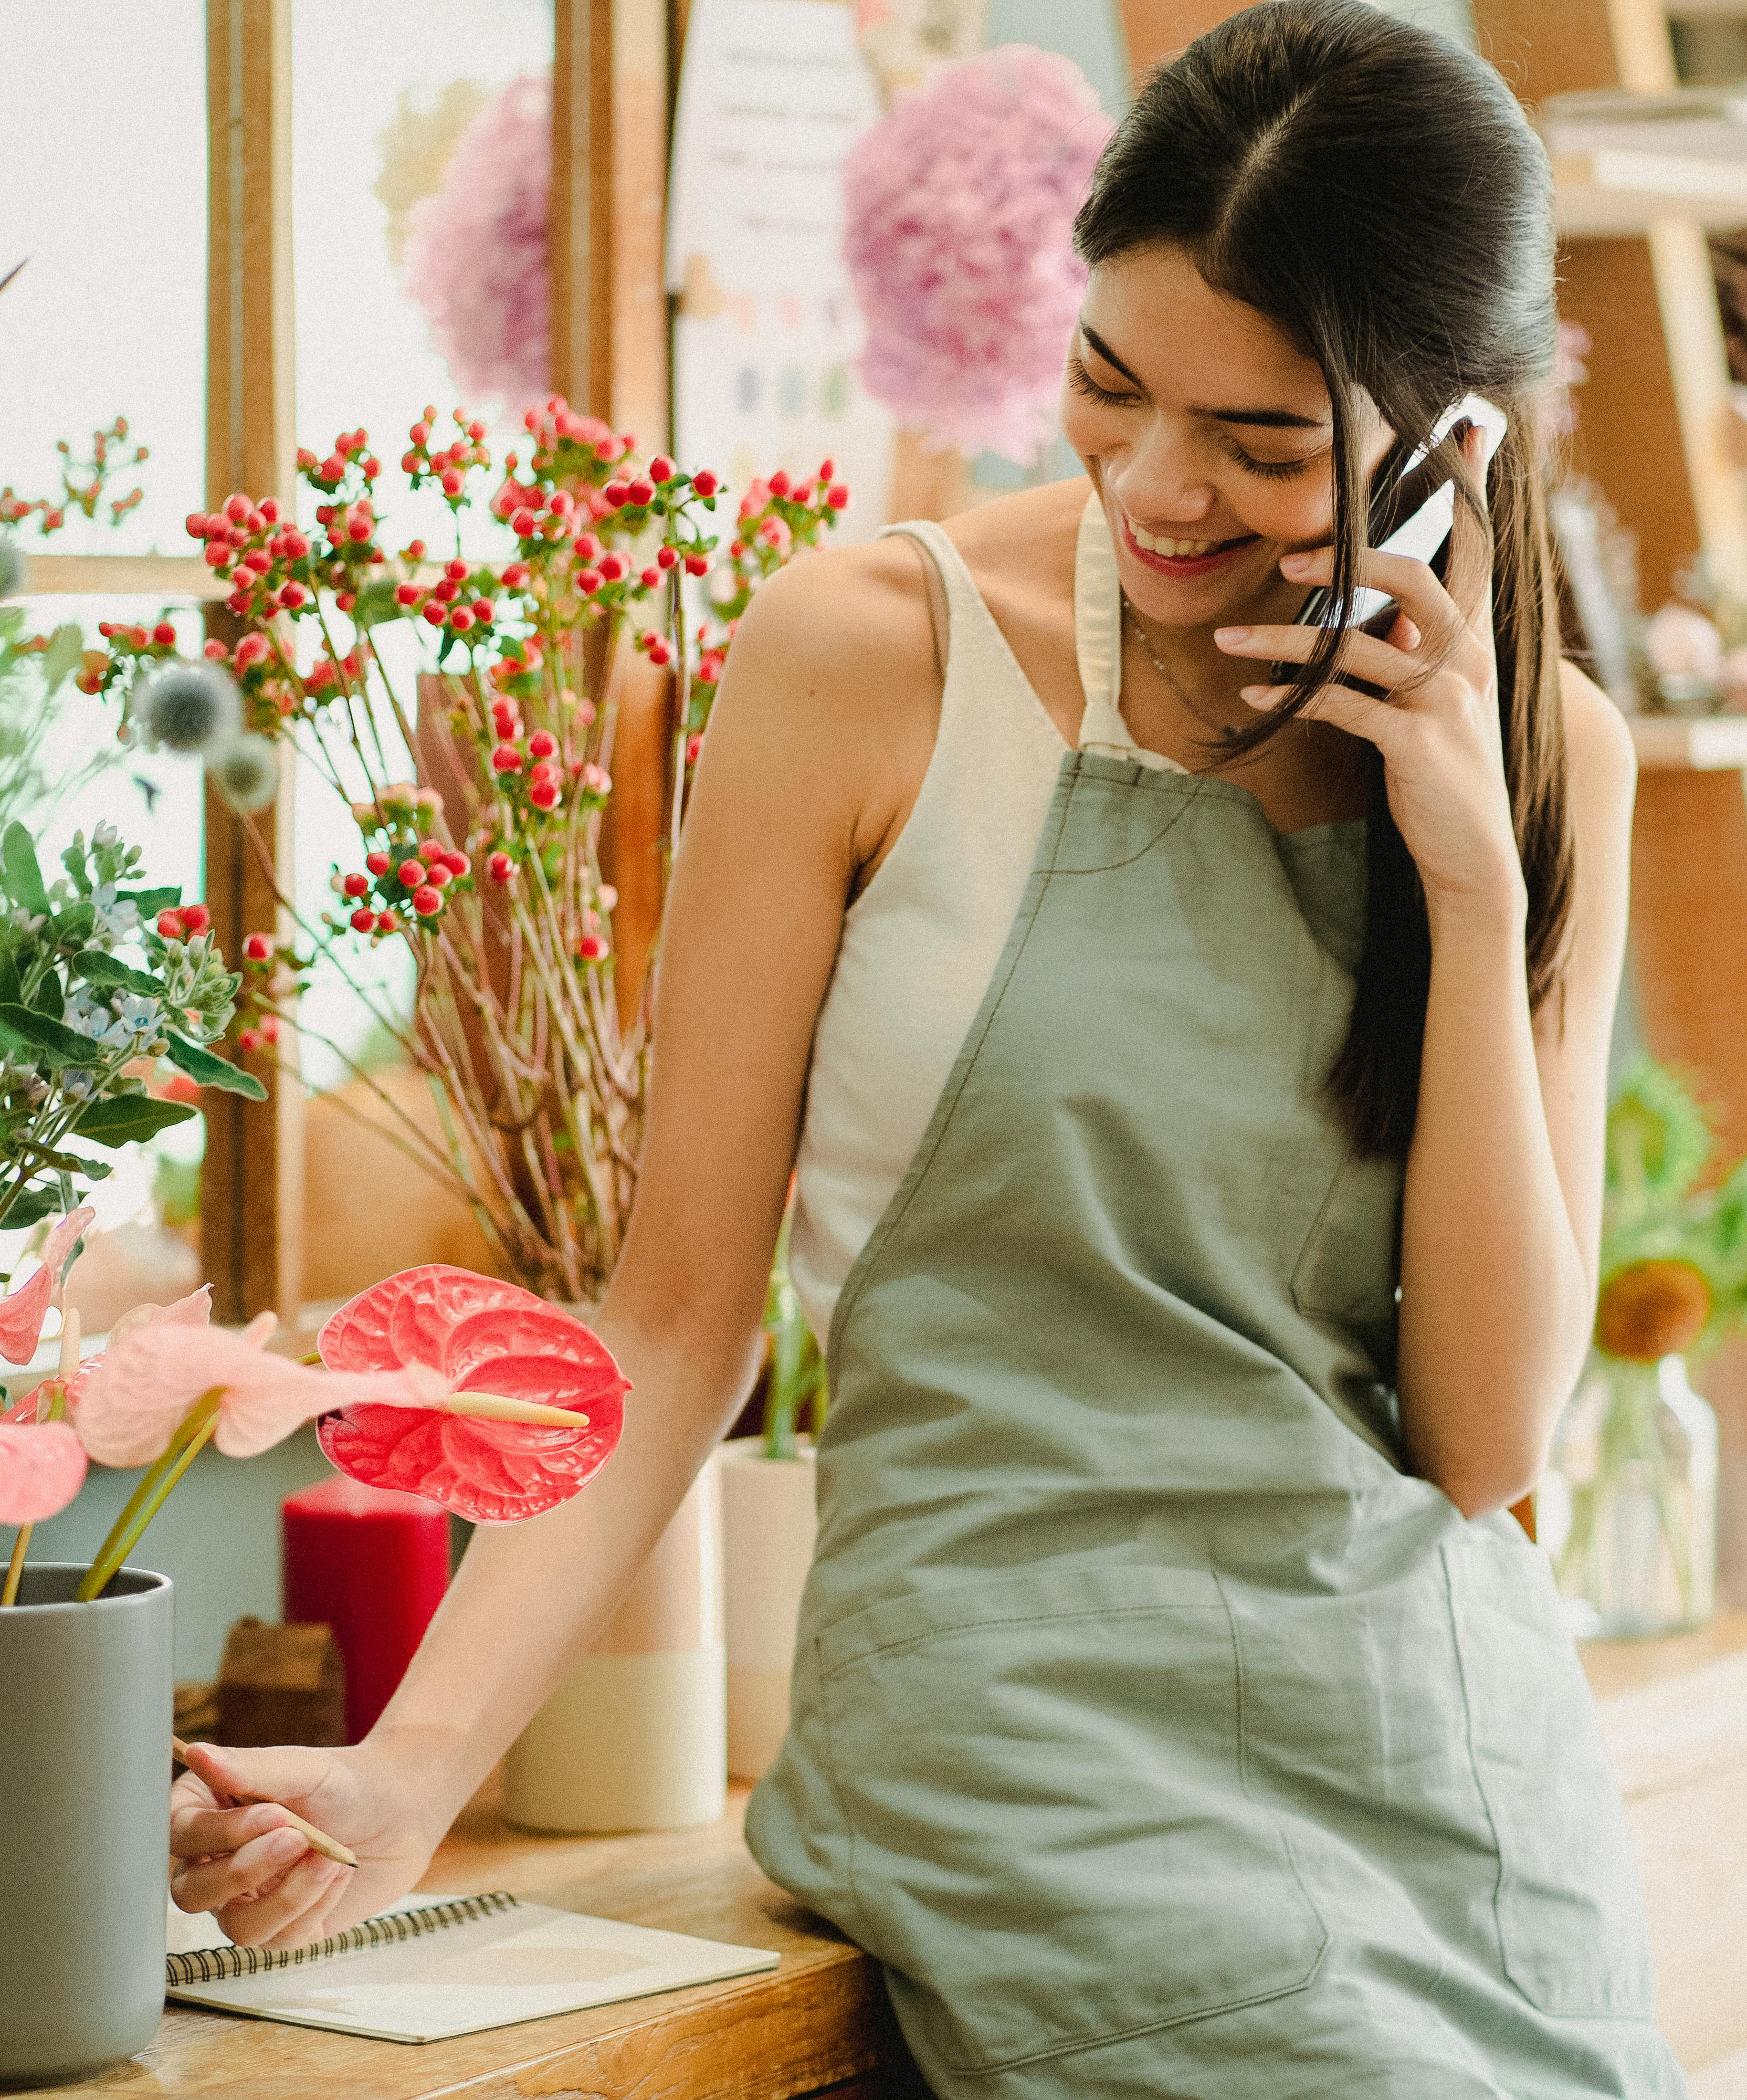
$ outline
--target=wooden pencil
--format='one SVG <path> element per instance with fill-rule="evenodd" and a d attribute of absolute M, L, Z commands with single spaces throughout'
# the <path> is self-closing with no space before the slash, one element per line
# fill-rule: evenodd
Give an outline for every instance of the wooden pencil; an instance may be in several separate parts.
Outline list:
<path fill-rule="evenodd" d="M 355 1867 L 360 1864 L 355 1853 L 281 1803 L 272 1803 L 281 1807 L 291 1826 L 304 1837 L 311 1848 L 324 1856 L 347 1867 Z M 189 1764 L 188 1745 L 173 1734 L 171 1740 L 174 1754 L 185 1764 Z M 241 1802 L 257 1803 L 267 1802 L 270 1798 L 234 1793 L 232 1798 Z"/>

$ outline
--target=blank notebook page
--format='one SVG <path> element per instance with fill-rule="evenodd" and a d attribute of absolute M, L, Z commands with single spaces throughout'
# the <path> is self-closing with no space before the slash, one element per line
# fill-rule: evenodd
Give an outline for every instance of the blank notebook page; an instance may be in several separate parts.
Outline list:
<path fill-rule="evenodd" d="M 496 1914 L 472 1917 L 403 1942 L 324 1954 L 310 1951 L 300 1964 L 206 1981 L 187 1974 L 200 1957 L 172 1957 L 169 1995 L 183 2002 L 404 2043 L 432 2040 L 774 1968 L 776 1954 L 503 1899 L 507 1906 Z M 427 1896 L 395 1907 L 383 1920 L 457 1899 Z"/>

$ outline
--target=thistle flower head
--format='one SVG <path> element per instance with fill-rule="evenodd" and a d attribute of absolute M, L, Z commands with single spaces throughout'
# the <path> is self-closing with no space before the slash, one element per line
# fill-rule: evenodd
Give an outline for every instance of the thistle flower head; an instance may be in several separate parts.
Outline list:
<path fill-rule="evenodd" d="M 141 683 L 137 712 L 148 742 L 177 752 L 222 752 L 236 739 L 240 726 L 240 706 L 234 681 L 218 664 L 205 662 L 172 664 Z"/>
<path fill-rule="evenodd" d="M 250 733 L 236 739 L 209 768 L 228 799 L 238 809 L 246 812 L 262 809 L 274 800 L 279 783 L 279 763 L 273 745 L 264 738 Z"/>

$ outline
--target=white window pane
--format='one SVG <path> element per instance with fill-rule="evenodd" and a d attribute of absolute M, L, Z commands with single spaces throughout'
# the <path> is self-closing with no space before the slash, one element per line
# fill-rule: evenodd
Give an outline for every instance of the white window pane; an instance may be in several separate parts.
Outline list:
<path fill-rule="evenodd" d="M 203 504 L 206 197 L 205 9 L 201 0 L 152 0 L 149 6 L 116 6 L 113 0 L 56 0 L 54 6 L 6 9 L 6 191 L 0 220 L 0 274 L 29 258 L 0 300 L 0 480 L 28 498 L 52 494 L 59 483 L 55 440 L 66 438 L 82 455 L 91 434 L 122 413 L 152 456 L 138 476 L 145 499 L 114 531 L 75 514 L 47 545 L 54 552 L 188 552 L 183 519 Z"/>

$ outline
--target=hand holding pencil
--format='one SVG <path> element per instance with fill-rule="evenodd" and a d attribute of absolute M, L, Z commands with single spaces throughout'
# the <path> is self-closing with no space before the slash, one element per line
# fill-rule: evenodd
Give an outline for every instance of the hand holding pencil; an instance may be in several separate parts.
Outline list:
<path fill-rule="evenodd" d="M 184 1912 L 212 1911 L 228 1937 L 240 1946 L 294 1947 L 371 1916 L 412 1889 L 423 1873 L 439 1832 L 426 1832 L 402 1769 L 369 1744 L 340 1749 L 290 1746 L 249 1749 L 177 1742 L 177 1753 L 188 1767 L 174 1785 L 171 1803 L 172 1899 Z"/>

